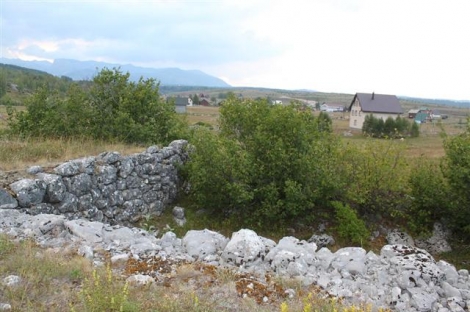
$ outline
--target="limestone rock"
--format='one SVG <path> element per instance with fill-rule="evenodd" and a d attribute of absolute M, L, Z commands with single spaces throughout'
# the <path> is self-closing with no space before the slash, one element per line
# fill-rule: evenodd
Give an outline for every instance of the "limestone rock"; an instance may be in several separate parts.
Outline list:
<path fill-rule="evenodd" d="M 62 180 L 61 176 L 58 175 L 43 173 L 38 174 L 38 178 L 43 180 L 46 183 L 47 187 L 46 186 L 45 200 L 50 203 L 56 203 L 61 202 L 64 198 L 67 190 L 65 185 Z"/>
<path fill-rule="evenodd" d="M 72 176 L 77 174 L 80 173 L 80 164 L 74 161 L 68 161 L 68 162 L 61 164 L 54 168 L 54 172 L 58 175 L 63 176 L 61 177 L 68 176 Z"/>
<path fill-rule="evenodd" d="M 222 252 L 228 243 L 228 239 L 222 235 L 216 232 L 205 229 L 201 231 L 193 230 L 188 231 L 182 240 L 183 247 L 190 256 L 197 260 L 203 260 L 212 255 L 217 255 Z"/>
<path fill-rule="evenodd" d="M 431 253 L 431 254 L 436 255 L 446 252 L 448 252 L 452 250 L 450 245 L 447 241 L 448 236 L 449 238 L 450 233 L 446 230 L 444 228 L 439 222 L 434 224 L 433 232 L 432 236 L 426 239 L 416 239 L 416 246 L 420 248 L 424 249 Z"/>
<path fill-rule="evenodd" d="M 397 244 L 411 246 L 415 246 L 415 243 L 412 237 L 408 234 L 404 232 L 394 229 L 388 233 L 386 237 L 388 244 L 393 245 Z"/>
<path fill-rule="evenodd" d="M 234 233 L 233 233 L 231 238 L 224 250 L 222 254 L 222 257 L 224 261 L 238 265 L 243 264 L 247 264 L 263 259 L 269 250 L 267 250 L 267 247 L 264 242 L 254 231 L 247 229 L 243 229 L 239 231 Z"/>
<path fill-rule="evenodd" d="M 133 275 L 129 276 L 126 280 L 130 285 L 137 286 L 144 286 L 150 284 L 152 284 L 154 281 L 155 280 L 151 277 L 147 275 L 137 274 L 138 275 Z"/>
<path fill-rule="evenodd" d="M 3 285 L 9 287 L 14 287 L 18 285 L 22 280 L 20 276 L 14 275 L 10 275 L 6 277 L 5 277 L 2 282 Z"/>
<path fill-rule="evenodd" d="M 318 247 L 319 248 L 331 246 L 335 244 L 335 241 L 333 237 L 329 235 L 325 234 L 319 234 L 321 235 L 315 234 L 308 240 L 308 242 L 313 243 L 315 243 Z"/>
<path fill-rule="evenodd" d="M 17 201 L 9 192 L 2 188 L 0 188 L 0 209 L 13 209 L 18 207 L 18 203 Z"/>
<path fill-rule="evenodd" d="M 172 211 L 174 220 L 179 227 L 184 226 L 184 225 L 186 222 L 185 214 L 184 212 L 184 208 L 176 206 L 175 206 Z"/>
<path fill-rule="evenodd" d="M 32 205 L 39 204 L 43 201 L 45 194 L 47 185 L 44 181 L 40 180 L 27 179 L 23 179 L 13 183 L 9 185 L 10 187 L 17 197 L 18 202 L 20 207 L 27 208 L 31 207 Z"/>
<path fill-rule="evenodd" d="M 26 172 L 31 175 L 35 175 L 39 173 L 43 172 L 43 168 L 40 166 L 35 165 L 37 166 L 32 166 L 26 169 Z"/>

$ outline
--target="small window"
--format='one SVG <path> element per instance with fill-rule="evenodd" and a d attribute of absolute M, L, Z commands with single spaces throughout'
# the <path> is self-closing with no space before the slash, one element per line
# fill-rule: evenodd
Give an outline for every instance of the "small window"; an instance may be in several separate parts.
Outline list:
<path fill-rule="evenodd" d="M 354 120 L 354 126 L 357 126 L 357 120 Z"/>
<path fill-rule="evenodd" d="M 359 116 L 361 116 L 361 111 L 359 111 Z"/>

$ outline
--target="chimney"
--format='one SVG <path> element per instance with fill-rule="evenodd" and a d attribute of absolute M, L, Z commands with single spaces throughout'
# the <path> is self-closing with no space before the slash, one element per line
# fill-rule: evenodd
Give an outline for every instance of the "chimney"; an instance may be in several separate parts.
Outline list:
<path fill-rule="evenodd" d="M 373 91 L 372 96 L 372 100 L 374 100 L 375 91 L 374 93 Z"/>

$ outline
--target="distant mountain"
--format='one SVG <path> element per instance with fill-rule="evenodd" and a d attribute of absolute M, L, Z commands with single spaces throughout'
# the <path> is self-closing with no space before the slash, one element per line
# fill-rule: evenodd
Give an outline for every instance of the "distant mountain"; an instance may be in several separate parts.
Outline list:
<path fill-rule="evenodd" d="M 128 65 L 113 64 L 109 63 L 92 61 L 80 61 L 68 59 L 56 59 L 52 63 L 45 61 L 25 61 L 17 59 L 0 58 L 0 63 L 9 64 L 37 70 L 44 71 L 58 77 L 62 76 L 66 76 L 76 80 L 91 80 L 101 69 L 106 67 L 110 69 L 119 67 L 122 72 L 129 72 L 132 80 L 137 81 L 140 77 L 149 78 L 153 78 L 159 81 L 161 85 L 175 85 L 194 86 L 217 87 L 231 87 L 221 79 L 198 70 L 184 70 L 177 68 L 162 68 L 158 69 L 152 68 L 139 67 L 128 64 Z"/>

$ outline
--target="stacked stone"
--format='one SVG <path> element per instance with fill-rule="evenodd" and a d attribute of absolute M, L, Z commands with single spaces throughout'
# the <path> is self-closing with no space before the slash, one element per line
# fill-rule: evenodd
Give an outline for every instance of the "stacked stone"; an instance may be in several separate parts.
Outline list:
<path fill-rule="evenodd" d="M 84 218 L 90 220 L 113 224 L 129 224 L 137 221 L 144 215 L 160 215 L 167 204 L 175 200 L 177 193 L 178 182 L 177 166 L 185 161 L 188 157 L 186 151 L 187 141 L 178 140 L 161 149 L 156 146 L 149 147 L 145 152 L 123 157 L 117 152 L 106 152 L 94 157 L 87 157 L 69 161 L 58 166 L 48 173 L 36 170 L 36 179 L 23 179 L 9 185 L 10 190 L 0 189 L 0 209 L 18 209 L 33 215 L 44 213 L 51 214 L 61 214 L 70 219 Z"/>

